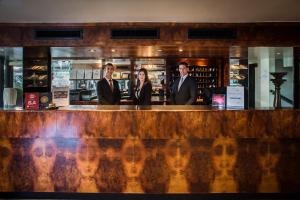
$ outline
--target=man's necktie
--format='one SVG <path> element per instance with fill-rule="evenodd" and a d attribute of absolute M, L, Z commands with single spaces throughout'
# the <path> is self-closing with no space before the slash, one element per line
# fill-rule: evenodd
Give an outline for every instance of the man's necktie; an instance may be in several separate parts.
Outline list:
<path fill-rule="evenodd" d="M 178 91 L 179 91 L 181 86 L 183 82 L 183 77 L 181 77 L 178 87 Z"/>
<path fill-rule="evenodd" d="M 110 79 L 109 82 L 110 87 L 113 92 L 113 86 L 112 79 Z"/>

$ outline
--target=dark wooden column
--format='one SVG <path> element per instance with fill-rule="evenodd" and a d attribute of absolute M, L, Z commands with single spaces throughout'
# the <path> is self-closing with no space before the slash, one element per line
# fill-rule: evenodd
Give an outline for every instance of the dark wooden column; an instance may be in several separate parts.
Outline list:
<path fill-rule="evenodd" d="M 300 108 L 300 77 L 299 79 L 300 71 L 300 47 L 294 47 L 294 108 Z"/>
<path fill-rule="evenodd" d="M 248 85 L 249 83 L 248 88 L 249 88 L 248 95 L 248 102 L 249 108 L 255 108 L 255 68 L 257 67 L 257 63 L 252 63 L 254 64 L 249 64 L 248 67 Z"/>
<path fill-rule="evenodd" d="M 0 59 L 0 107 L 3 107 L 3 97 L 4 81 L 4 62 L 5 58 L 1 56 Z"/>

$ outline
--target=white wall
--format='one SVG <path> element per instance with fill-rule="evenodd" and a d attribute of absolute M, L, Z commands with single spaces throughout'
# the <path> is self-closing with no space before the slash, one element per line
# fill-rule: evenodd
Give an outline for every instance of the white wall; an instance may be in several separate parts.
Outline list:
<path fill-rule="evenodd" d="M 17 22 L 21 23 L 25 22 L 36 23 L 74 23 L 97 22 L 197 22 L 249 22 L 300 21 L 300 11 L 299 13 L 300 4 L 300 0 L 239 0 L 0 0 L 0 22 L 12 23 Z"/>
<path fill-rule="evenodd" d="M 268 67 L 272 66 L 275 61 L 275 60 L 270 59 L 270 51 L 268 47 L 256 47 L 255 51 L 257 52 L 257 62 L 258 66 L 255 70 L 255 107 L 269 107 L 272 105 L 271 103 L 269 91 L 270 91 L 270 83 L 269 85 L 270 79 L 270 68 Z"/>

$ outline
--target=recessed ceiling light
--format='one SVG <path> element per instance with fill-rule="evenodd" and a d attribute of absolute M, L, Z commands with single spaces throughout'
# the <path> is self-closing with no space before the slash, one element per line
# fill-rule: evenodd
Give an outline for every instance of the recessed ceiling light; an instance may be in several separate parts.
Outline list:
<path fill-rule="evenodd" d="M 91 49 L 90 48 L 89 52 L 93 53 L 97 51 L 95 49 Z"/>
<path fill-rule="evenodd" d="M 183 52 L 183 49 L 180 49 L 177 51 L 182 52 Z"/>
<path fill-rule="evenodd" d="M 115 52 L 116 50 L 115 49 L 111 49 L 111 52 Z"/>
<path fill-rule="evenodd" d="M 161 52 L 162 52 L 162 49 L 159 49 L 156 51 Z"/>

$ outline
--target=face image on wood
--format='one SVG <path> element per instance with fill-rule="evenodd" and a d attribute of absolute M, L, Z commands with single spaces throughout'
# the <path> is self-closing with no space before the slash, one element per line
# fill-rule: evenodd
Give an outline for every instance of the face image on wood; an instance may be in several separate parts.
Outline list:
<path fill-rule="evenodd" d="M 170 181 L 168 189 L 169 194 L 170 193 L 185 193 L 189 192 L 188 185 L 186 177 L 186 168 L 189 162 L 190 157 L 191 153 L 190 150 L 190 146 L 187 140 L 185 139 L 172 139 L 167 142 L 166 147 L 166 160 L 168 165 L 171 172 Z"/>
<path fill-rule="evenodd" d="M 143 169 L 146 156 L 145 154 L 146 154 L 144 146 L 141 140 L 137 139 L 126 139 L 123 145 L 122 150 L 122 162 L 127 179 L 127 183 L 126 188 L 124 192 L 127 193 L 142 193 L 144 192 L 141 185 L 140 180 L 140 176 Z"/>
<path fill-rule="evenodd" d="M 99 167 L 100 155 L 100 149 L 97 140 L 83 139 L 82 139 L 77 146 L 76 153 L 76 165 L 80 175 L 79 185 L 77 189 L 78 192 L 99 192 L 96 181 L 96 173 Z"/>
<path fill-rule="evenodd" d="M 261 139 L 259 142 L 258 149 L 258 153 L 257 157 L 260 168 L 262 173 L 260 182 L 258 186 L 258 191 L 261 192 L 279 192 L 279 187 L 277 175 L 277 169 L 276 171 L 279 162 L 280 156 L 280 147 L 279 142 L 275 139 L 271 138 L 267 138 L 265 139 Z"/>
<path fill-rule="evenodd" d="M 0 182 L 0 191 L 3 192 L 8 192 L 12 190 L 11 180 L 9 172 L 12 158 L 12 154 L 13 154 L 12 150 L 12 146 L 9 140 L 5 138 L 0 138 L 0 158 L 1 156 L 0 163 L 0 176 L 2 180 Z"/>
<path fill-rule="evenodd" d="M 234 174 L 237 158 L 238 151 L 236 139 L 230 138 L 220 137 L 215 139 L 212 145 L 212 160 L 214 171 L 214 177 L 211 184 L 211 192 L 236 192 L 238 191 L 238 187 Z"/>
<path fill-rule="evenodd" d="M 34 178 L 34 191 L 41 192 L 50 191 L 54 191 L 54 187 L 53 182 L 51 176 L 53 169 L 57 153 L 57 147 L 55 143 L 52 139 L 45 139 L 37 138 L 39 139 L 35 139 L 32 145 L 30 153 L 34 166 L 35 177 Z"/>

